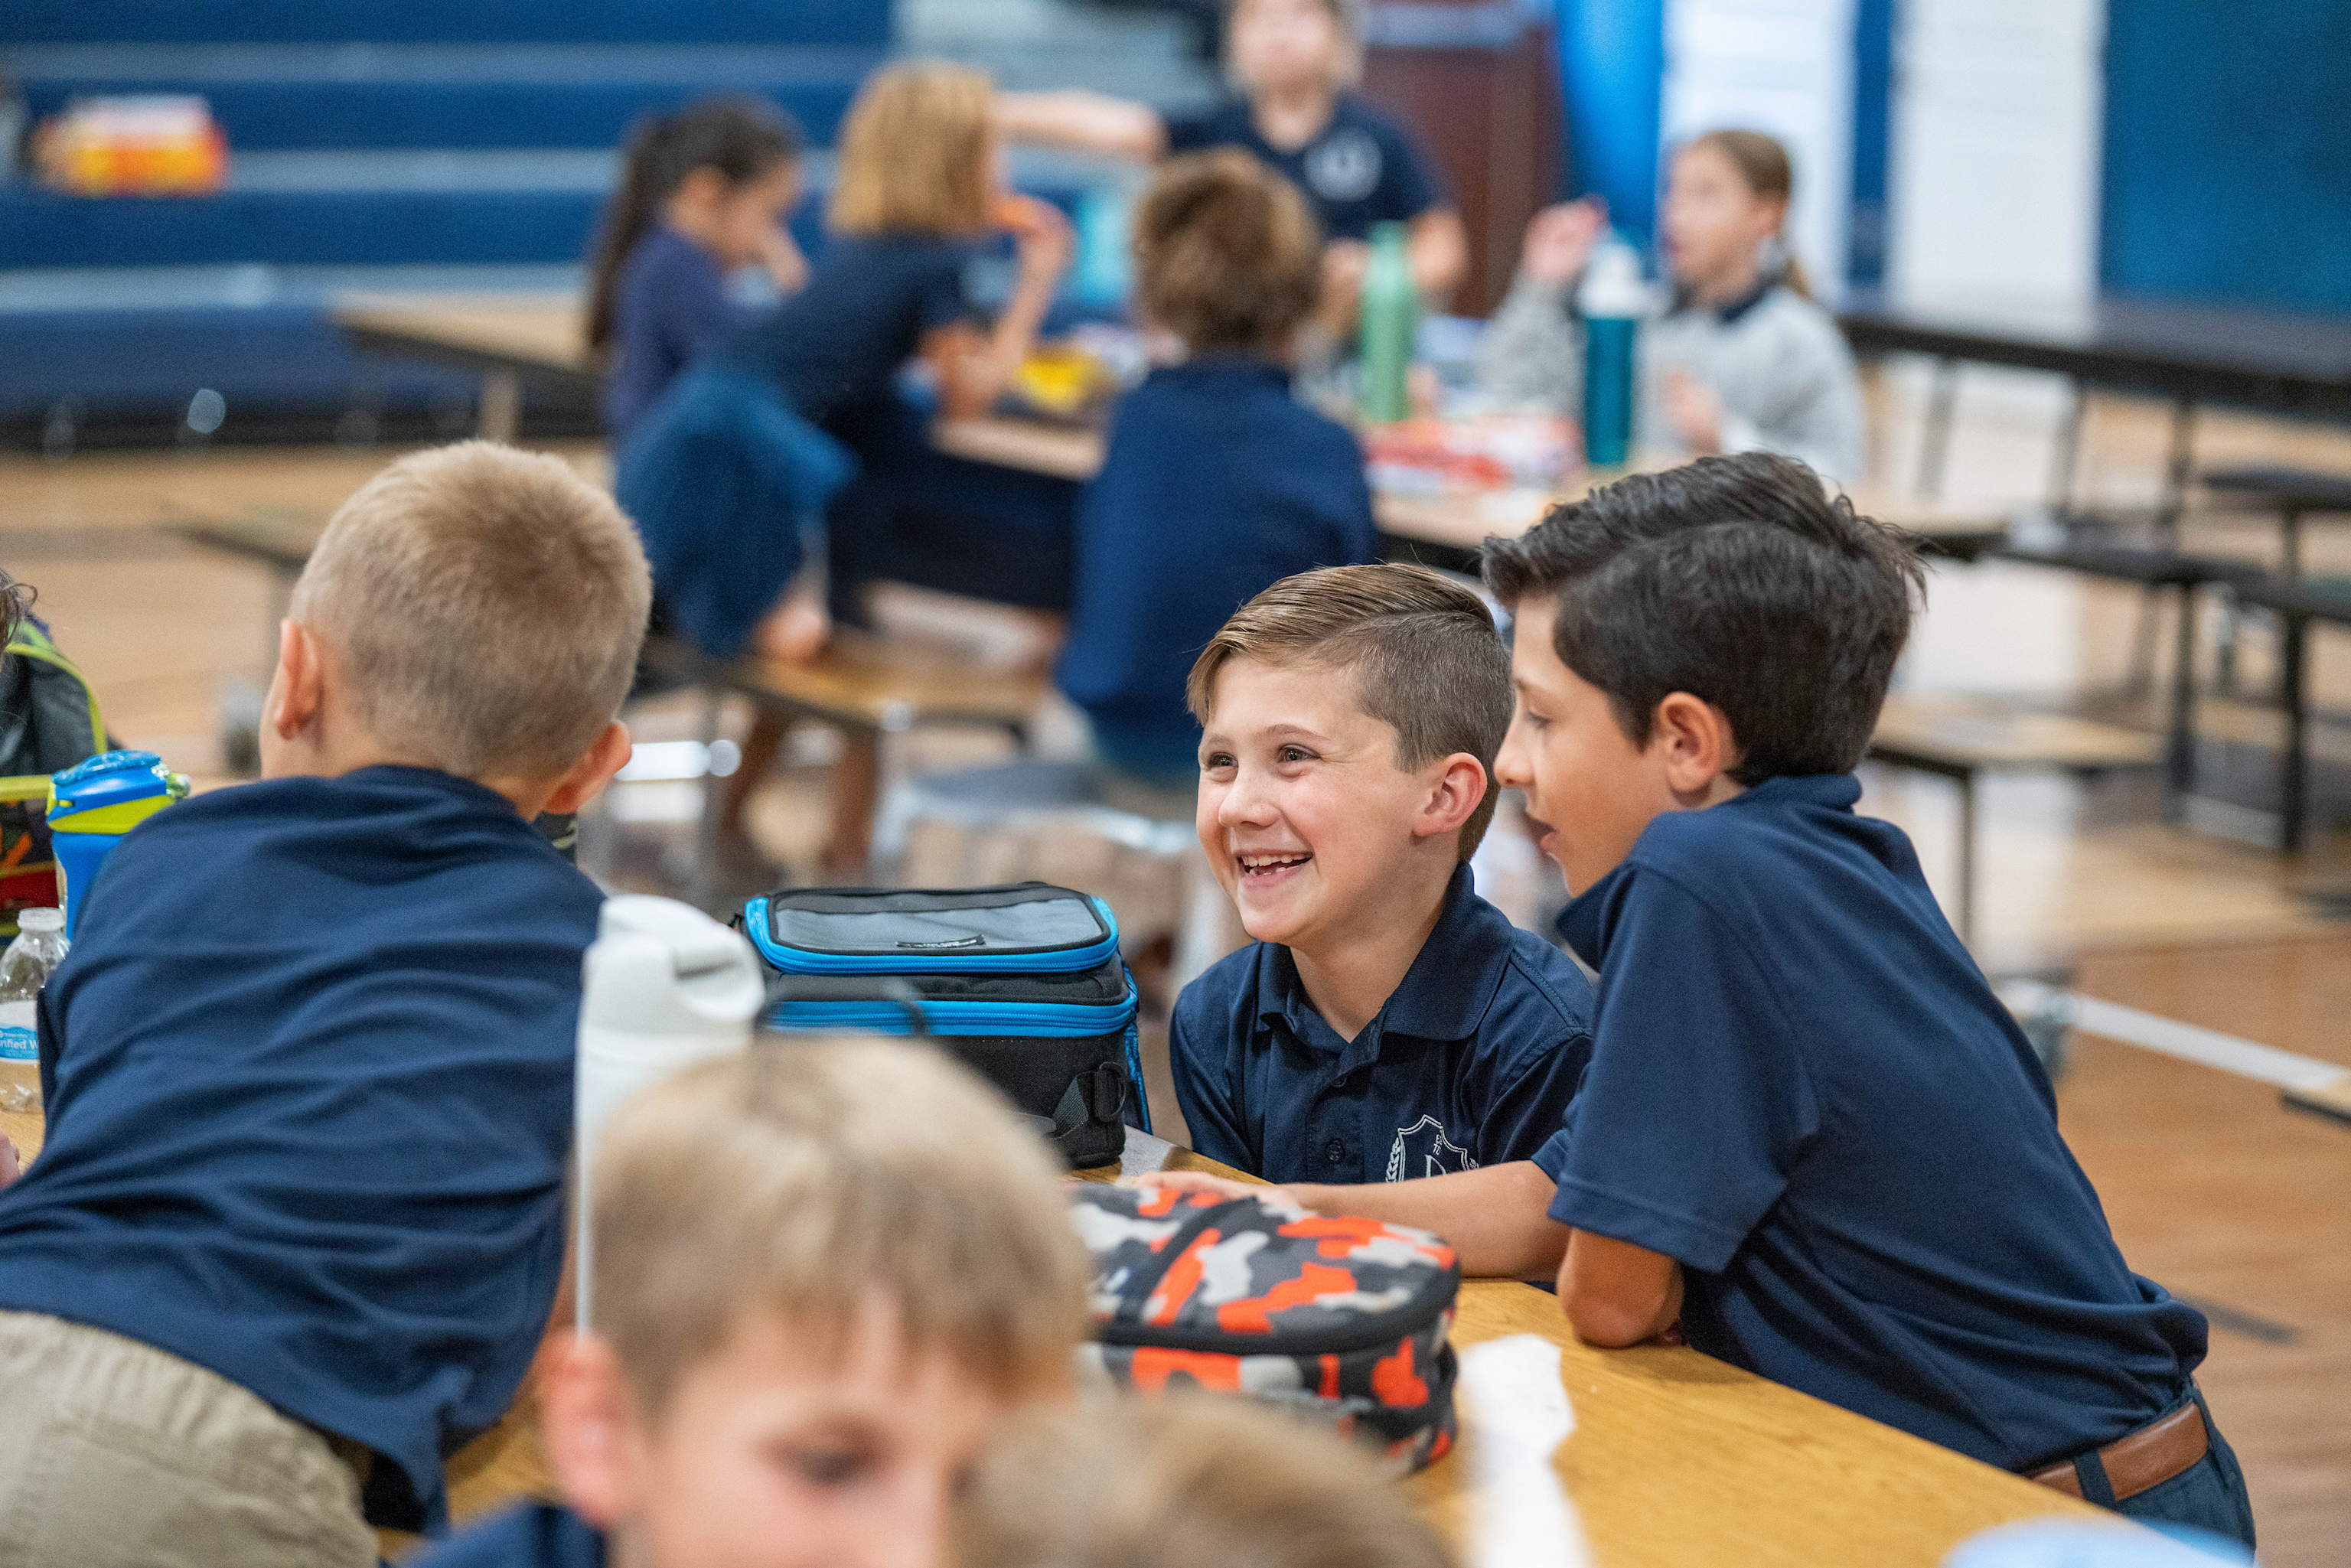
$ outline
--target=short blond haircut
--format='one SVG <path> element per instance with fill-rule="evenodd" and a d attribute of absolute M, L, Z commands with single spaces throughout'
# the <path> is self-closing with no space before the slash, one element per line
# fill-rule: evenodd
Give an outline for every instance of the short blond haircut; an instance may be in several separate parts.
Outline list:
<path fill-rule="evenodd" d="M 1371 1455 L 1299 1418 L 1213 1395 L 1173 1393 L 1153 1398 L 1100 1396 L 1073 1410 L 1038 1411 L 990 1448 L 958 1519 L 957 1568 L 1447 1568 L 1454 1560 L 1398 1485 L 1386 1479 Z"/>
<path fill-rule="evenodd" d="M 985 72 L 940 62 L 909 62 L 878 70 L 861 89 L 842 124 L 827 218 L 831 230 L 845 235 L 931 235 L 955 237 L 978 235 L 989 227 L 996 181 L 992 162 L 992 84 Z"/>
<path fill-rule="evenodd" d="M 1191 714 L 1205 725 L 1211 716 L 1216 676 L 1232 660 L 1331 670 L 1347 676 L 1360 708 L 1398 732 L 1396 767 L 1408 772 L 1458 752 L 1475 757 L 1489 774 L 1485 796 L 1459 831 L 1458 857 L 1467 862 L 1481 841 L 1499 800 L 1491 772 L 1511 716 L 1510 659 L 1485 602 L 1470 589 L 1425 567 L 1387 564 L 1323 568 L 1283 579 L 1241 606 L 1206 645 L 1190 671 L 1186 699 Z"/>
<path fill-rule="evenodd" d="M 1137 294 L 1146 318 L 1176 336 L 1195 353 L 1236 350 L 1280 352 L 1315 309 L 1322 293 L 1322 242 L 1314 216 L 1293 184 L 1244 151 L 1226 147 L 1182 155 L 1164 164 L 1135 207 L 1133 228 Z"/>
<path fill-rule="evenodd" d="M 330 643 L 359 721 L 397 755 L 466 778 L 559 774 L 580 758 L 615 716 L 630 687 L 649 612 L 650 571 L 636 534 L 611 497 L 559 459 L 475 440 L 414 454 L 387 465 L 336 511 L 294 590 L 288 613 Z"/>
<path fill-rule="evenodd" d="M 1040 1138 L 988 1085 L 932 1047 L 877 1040 L 767 1038 L 747 1052 L 700 1063 L 649 1091 L 615 1118 L 602 1135 L 592 1176 L 590 1295 L 596 1332 L 611 1343 L 637 1398 L 656 1416 L 685 1368 L 717 1349 L 743 1313 L 775 1310 L 819 1355 L 837 1349 L 877 1295 L 894 1310 L 907 1355 L 943 1351 L 984 1387 L 1014 1398 L 1062 1385 L 1089 1322 L 1085 1298 L 1091 1263 L 1068 1218 L 1056 1166 Z"/>

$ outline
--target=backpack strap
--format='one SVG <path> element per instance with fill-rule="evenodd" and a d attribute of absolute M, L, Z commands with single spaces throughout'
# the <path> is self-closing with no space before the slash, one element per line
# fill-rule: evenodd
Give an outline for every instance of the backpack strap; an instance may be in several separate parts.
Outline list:
<path fill-rule="evenodd" d="M 1127 1103 L 1131 1086 L 1125 1068 L 1114 1061 L 1075 1074 L 1055 1109 L 1051 1139 L 1066 1156 L 1071 1155 L 1077 1135 L 1096 1124 L 1119 1123 Z"/>

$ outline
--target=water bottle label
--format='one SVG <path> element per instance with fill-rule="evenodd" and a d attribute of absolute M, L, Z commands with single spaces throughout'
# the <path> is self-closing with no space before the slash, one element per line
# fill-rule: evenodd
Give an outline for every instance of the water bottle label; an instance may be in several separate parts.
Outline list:
<path fill-rule="evenodd" d="M 38 1055 L 35 1000 L 0 1001 L 0 1061 L 36 1061 Z"/>

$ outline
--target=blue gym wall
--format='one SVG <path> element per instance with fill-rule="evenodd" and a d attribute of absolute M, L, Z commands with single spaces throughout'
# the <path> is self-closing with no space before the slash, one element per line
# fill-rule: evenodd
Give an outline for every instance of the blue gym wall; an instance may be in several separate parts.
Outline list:
<path fill-rule="evenodd" d="M 2107 291 L 2293 310 L 2351 312 L 2351 6 L 2339 0 L 2114 0 L 2108 9 L 2101 281 Z"/>
<path fill-rule="evenodd" d="M 1606 199 L 1613 223 L 1637 245 L 1647 247 L 1654 229 L 1664 47 L 1665 0 L 1560 0 L 1558 20 L 1563 89 L 1568 120 L 1568 183 L 1571 195 L 1597 194 Z"/>

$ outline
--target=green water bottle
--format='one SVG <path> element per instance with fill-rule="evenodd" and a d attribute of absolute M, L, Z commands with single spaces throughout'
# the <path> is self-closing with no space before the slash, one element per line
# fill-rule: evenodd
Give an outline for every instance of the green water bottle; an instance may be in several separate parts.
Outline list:
<path fill-rule="evenodd" d="M 1406 251 L 1406 225 L 1396 221 L 1374 225 L 1371 236 L 1372 253 L 1364 278 L 1360 303 L 1361 413 L 1366 421 L 1398 422 L 1410 414 L 1408 375 L 1413 361 L 1419 301 Z"/>

